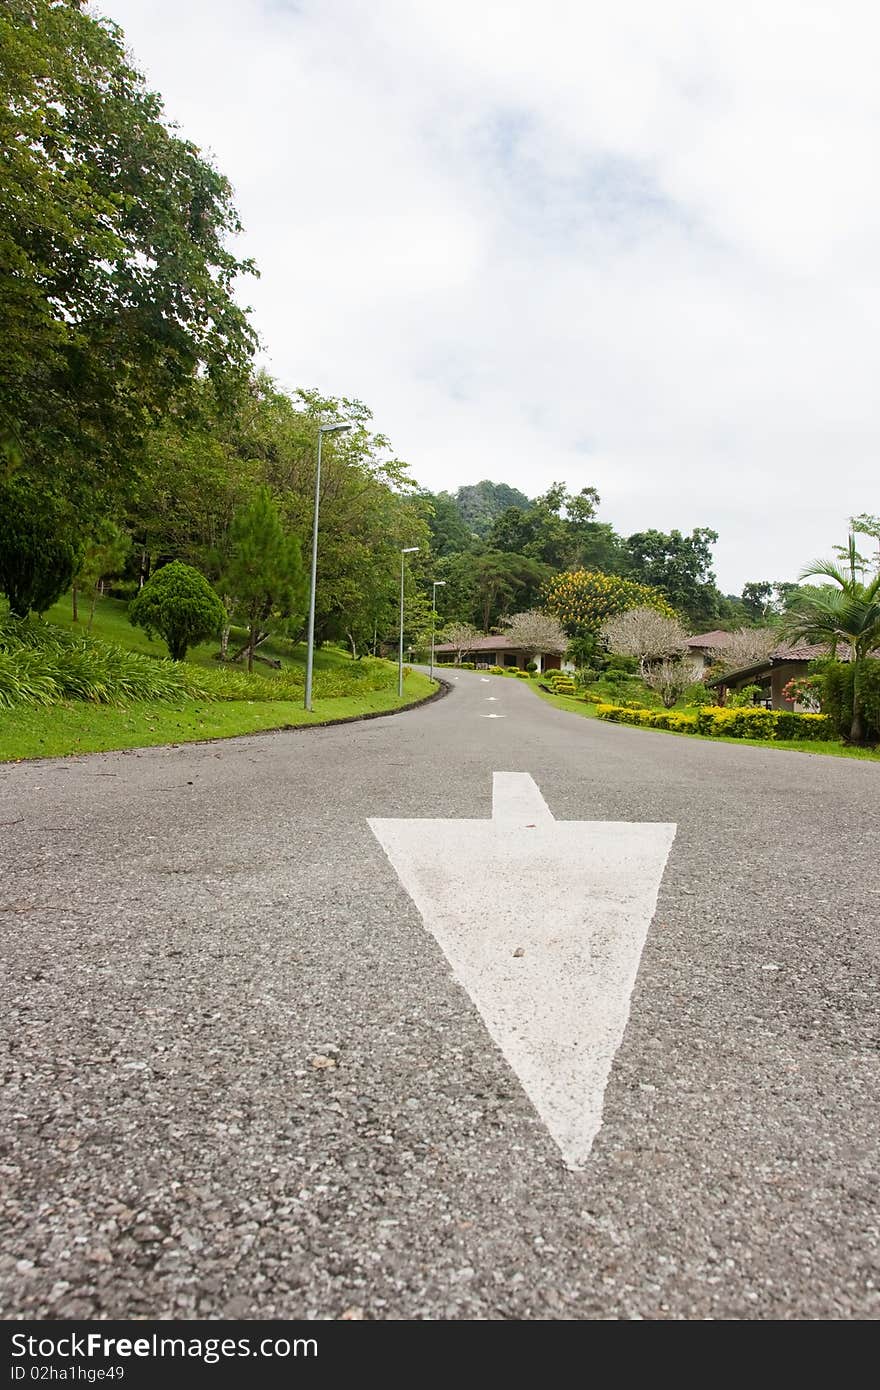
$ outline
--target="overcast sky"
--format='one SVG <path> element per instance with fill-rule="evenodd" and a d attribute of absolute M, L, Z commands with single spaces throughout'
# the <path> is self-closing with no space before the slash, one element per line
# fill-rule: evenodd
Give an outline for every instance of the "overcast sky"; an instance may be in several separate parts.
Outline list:
<path fill-rule="evenodd" d="M 849 514 L 880 511 L 878 410 L 880 11 L 868 0 L 574 0 L 105 0 L 98 8 L 122 25 L 135 58 L 185 133 L 210 152 L 234 185 L 246 232 L 240 249 L 259 263 L 262 279 L 245 285 L 271 372 L 286 386 L 311 385 L 364 400 L 420 483 L 437 490 L 488 477 L 536 494 L 555 479 L 600 489 L 601 516 L 622 531 L 713 526 L 719 582 L 730 593 L 750 579 L 787 577 L 843 539 Z"/>

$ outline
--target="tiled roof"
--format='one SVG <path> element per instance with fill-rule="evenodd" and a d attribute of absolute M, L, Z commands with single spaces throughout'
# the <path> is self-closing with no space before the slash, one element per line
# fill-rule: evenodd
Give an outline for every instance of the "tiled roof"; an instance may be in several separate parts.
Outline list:
<path fill-rule="evenodd" d="M 713 687 L 725 684 L 744 675 L 768 670 L 775 664 L 787 662 L 808 662 L 829 654 L 830 648 L 823 644 L 805 644 L 790 645 L 782 643 L 773 648 L 767 657 L 737 669 L 726 672 L 719 678 L 708 683 Z M 850 648 L 844 644 L 837 647 L 837 660 L 850 661 Z"/>
<path fill-rule="evenodd" d="M 771 659 L 775 661 L 794 660 L 803 660 L 810 661 L 829 654 L 829 646 L 822 644 L 810 644 L 800 643 L 795 645 L 781 644 L 773 649 L 770 654 Z M 848 646 L 843 645 L 838 647 L 837 655 L 839 660 L 848 660 L 850 655 Z"/>

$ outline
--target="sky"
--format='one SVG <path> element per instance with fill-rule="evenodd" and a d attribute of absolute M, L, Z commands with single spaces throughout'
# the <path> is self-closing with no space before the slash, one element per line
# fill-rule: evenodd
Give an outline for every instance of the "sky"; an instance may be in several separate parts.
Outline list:
<path fill-rule="evenodd" d="M 601 516 L 621 532 L 709 526 L 719 532 L 715 566 L 722 590 L 737 593 L 748 580 L 790 578 L 845 538 L 849 515 L 880 511 L 878 352 L 880 201 L 879 9 L 867 0 L 574 0 L 127 0 L 104 0 L 96 9 L 120 23 L 137 64 L 164 97 L 167 112 L 231 180 L 246 231 L 237 248 L 257 260 L 262 277 L 241 287 L 264 345 L 261 361 L 284 387 L 310 386 L 363 400 L 421 484 L 435 491 L 490 477 L 537 495 L 556 479 L 600 490 Z"/>

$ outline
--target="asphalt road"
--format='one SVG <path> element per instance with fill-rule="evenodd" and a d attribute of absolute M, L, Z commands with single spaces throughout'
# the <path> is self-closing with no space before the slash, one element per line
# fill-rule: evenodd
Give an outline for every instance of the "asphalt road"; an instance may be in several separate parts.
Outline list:
<path fill-rule="evenodd" d="M 452 695 L 418 711 L 342 727 L 5 767 L 0 771 L 1 923 L 7 967 L 3 984 L 2 1317 L 616 1318 L 866 1318 L 878 1315 L 878 765 L 699 741 L 589 721 L 556 710 L 511 679 L 462 674 Z M 493 771 L 530 772 L 557 820 L 663 821 L 678 825 L 591 1156 L 583 1171 L 572 1172 L 391 868 L 367 818 L 489 817 Z M 477 870 L 472 885 L 475 930 L 496 910 Z"/>

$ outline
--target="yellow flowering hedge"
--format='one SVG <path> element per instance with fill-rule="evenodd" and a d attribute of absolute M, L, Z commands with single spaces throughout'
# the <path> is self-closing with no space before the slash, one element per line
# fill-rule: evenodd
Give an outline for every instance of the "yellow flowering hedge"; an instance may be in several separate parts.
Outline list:
<path fill-rule="evenodd" d="M 836 733 L 833 721 L 829 715 L 768 710 L 762 707 L 730 708 L 707 706 L 692 714 L 673 710 L 634 709 L 601 703 L 597 708 L 597 717 L 608 721 L 715 737 L 734 737 L 750 739 L 811 741 L 835 739 Z"/>
<path fill-rule="evenodd" d="M 560 621 L 570 639 L 597 634 L 607 619 L 634 608 L 649 607 L 670 618 L 676 617 L 675 611 L 660 591 L 632 580 L 595 571 L 580 570 L 560 573 L 549 582 L 544 592 L 544 609 Z"/>

